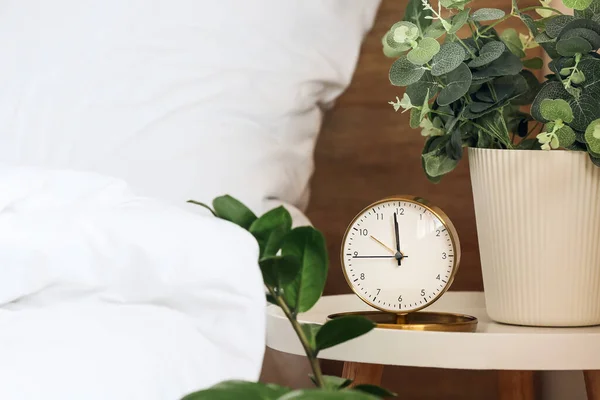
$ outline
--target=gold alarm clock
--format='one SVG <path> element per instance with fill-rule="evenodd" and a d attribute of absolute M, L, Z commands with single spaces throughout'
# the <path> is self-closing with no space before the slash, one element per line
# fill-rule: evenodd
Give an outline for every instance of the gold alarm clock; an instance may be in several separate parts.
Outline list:
<path fill-rule="evenodd" d="M 415 196 L 394 196 L 377 201 L 361 210 L 350 223 L 343 237 L 341 249 L 341 261 L 343 273 L 350 287 L 361 300 L 379 311 L 371 311 L 350 313 L 363 315 L 375 321 L 379 327 L 399 329 L 448 331 L 475 331 L 477 318 L 461 314 L 421 311 L 436 301 L 449 289 L 459 268 L 461 252 L 458 234 L 450 219 L 442 210 Z M 349 313 L 342 313 L 329 316 L 333 318 Z"/>

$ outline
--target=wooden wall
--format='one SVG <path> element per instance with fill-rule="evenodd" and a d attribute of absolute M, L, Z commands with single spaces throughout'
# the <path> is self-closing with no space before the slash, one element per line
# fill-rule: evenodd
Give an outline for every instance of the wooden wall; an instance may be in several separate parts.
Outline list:
<path fill-rule="evenodd" d="M 438 184 L 432 184 L 425 177 L 421 169 L 420 156 L 424 140 L 418 131 L 408 127 L 408 114 L 395 113 L 387 102 L 402 94 L 404 89 L 390 86 L 387 73 L 392 61 L 382 55 L 380 39 L 393 23 L 401 20 L 407 0 L 382 0 L 375 26 L 365 41 L 352 84 L 326 117 L 315 155 L 316 169 L 312 184 L 313 191 L 308 215 L 317 228 L 323 231 L 327 239 L 331 262 L 326 294 L 351 293 L 342 275 L 338 253 L 341 239 L 347 225 L 356 213 L 372 201 L 395 194 L 412 194 L 422 196 L 443 209 L 453 221 L 460 236 L 463 256 L 460 268 L 451 290 L 483 290 L 473 204 L 467 160 Z M 384 386 L 396 391 L 401 399 L 482 399 L 493 400 L 497 398 L 497 375 L 495 371 L 472 371 L 387 367 L 384 373 Z M 262 380 L 297 386 L 310 385 L 305 376 L 307 367 L 302 358 L 278 353 L 268 350 Z M 495 7 L 510 12 L 510 0 L 480 0 L 472 2 L 472 8 Z M 324 361 L 324 369 L 331 374 L 341 375 L 341 363 Z M 502 26 L 518 28 L 525 32 L 519 20 L 513 19 Z M 522 0 L 519 4 L 523 7 L 528 3 L 535 4 L 535 0 Z"/>

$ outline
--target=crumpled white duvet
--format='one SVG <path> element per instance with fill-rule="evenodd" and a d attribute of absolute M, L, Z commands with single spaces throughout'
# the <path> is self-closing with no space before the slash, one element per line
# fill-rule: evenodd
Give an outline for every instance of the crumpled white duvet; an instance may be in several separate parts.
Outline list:
<path fill-rule="evenodd" d="M 265 304 L 263 285 L 257 263 L 258 248 L 254 239 L 245 231 L 231 223 L 134 196 L 124 182 L 95 174 L 75 171 L 55 171 L 0 166 L 0 399 L 91 400 L 176 400 L 188 393 L 226 379 L 258 379 L 264 350 Z"/>

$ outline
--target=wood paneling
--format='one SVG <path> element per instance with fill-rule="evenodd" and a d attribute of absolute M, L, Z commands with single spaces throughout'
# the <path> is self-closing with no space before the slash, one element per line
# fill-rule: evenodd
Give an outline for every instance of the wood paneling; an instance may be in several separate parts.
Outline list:
<path fill-rule="evenodd" d="M 380 39 L 394 22 L 401 20 L 407 0 L 383 0 L 373 29 L 365 40 L 352 84 L 326 116 L 315 154 L 316 169 L 312 182 L 312 196 L 307 214 L 317 228 L 323 231 L 327 240 L 331 262 L 326 294 L 351 293 L 341 273 L 338 253 L 341 240 L 346 227 L 355 214 L 372 201 L 395 194 L 414 194 L 426 198 L 443 209 L 454 222 L 460 237 L 463 256 L 459 271 L 451 290 L 483 290 L 473 205 L 467 159 L 439 184 L 432 184 L 425 177 L 421 169 L 420 156 L 424 140 L 418 131 L 408 127 L 408 114 L 395 113 L 387 102 L 402 94 L 404 89 L 391 86 L 387 74 L 392 61 L 382 55 Z M 470 371 L 385 367 L 383 385 L 400 394 L 402 399 L 497 399 L 497 374 L 493 371 Z M 306 366 L 296 368 L 291 360 L 299 357 L 285 356 L 287 371 L 269 369 L 269 363 L 265 364 L 264 380 L 295 386 L 304 386 Z M 510 0 L 480 0 L 472 3 L 472 7 L 495 7 L 510 12 Z M 341 375 L 342 363 L 324 362 L 324 368 L 328 373 Z M 515 18 L 505 23 L 503 27 L 515 27 L 525 32 L 519 20 Z M 270 350 L 266 357 L 271 362 L 280 358 L 281 354 Z M 520 5 L 534 4 L 535 0 L 521 0 Z"/>

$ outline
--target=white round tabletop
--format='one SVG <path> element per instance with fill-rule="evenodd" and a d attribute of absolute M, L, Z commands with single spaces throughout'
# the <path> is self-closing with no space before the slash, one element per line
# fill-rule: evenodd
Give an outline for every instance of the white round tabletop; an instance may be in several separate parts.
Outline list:
<path fill-rule="evenodd" d="M 426 310 L 467 314 L 478 318 L 477 330 L 473 333 L 412 331 L 376 328 L 365 335 L 319 353 L 319 358 L 344 361 L 390 365 L 466 369 L 549 370 L 591 370 L 600 369 L 600 326 L 579 328 L 547 328 L 525 327 L 495 323 L 486 315 L 484 295 L 480 292 L 448 292 Z M 277 306 L 268 306 L 267 328 L 267 347 L 287 353 L 304 355 L 301 345 L 287 319 Z M 298 316 L 299 322 L 323 324 L 329 315 L 341 312 L 375 310 L 352 294 L 347 295 L 325 296 L 309 311 Z"/>

